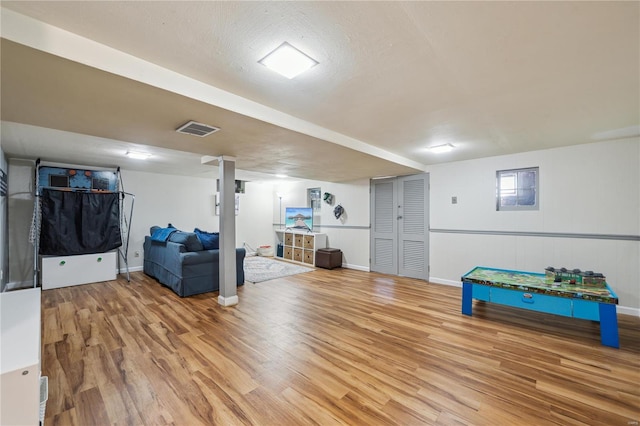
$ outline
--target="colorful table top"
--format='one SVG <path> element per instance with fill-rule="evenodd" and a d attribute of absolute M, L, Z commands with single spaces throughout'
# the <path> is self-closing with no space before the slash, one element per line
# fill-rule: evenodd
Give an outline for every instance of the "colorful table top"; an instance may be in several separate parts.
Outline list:
<path fill-rule="evenodd" d="M 581 299 L 614 304 L 618 304 L 618 298 L 614 291 L 607 284 L 605 288 L 584 287 L 580 284 L 574 285 L 566 282 L 560 283 L 555 283 L 547 278 L 545 274 L 541 273 L 527 272 L 481 267 L 476 267 L 461 277 L 462 282 L 479 284 L 508 289 L 517 290 L 563 297 Z"/>

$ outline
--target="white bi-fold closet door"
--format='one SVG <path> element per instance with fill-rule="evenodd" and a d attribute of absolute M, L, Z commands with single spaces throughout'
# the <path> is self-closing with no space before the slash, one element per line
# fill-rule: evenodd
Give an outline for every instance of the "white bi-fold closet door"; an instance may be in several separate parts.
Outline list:
<path fill-rule="evenodd" d="M 371 255 L 370 266 L 371 271 L 427 280 L 429 275 L 428 264 L 429 244 L 428 221 L 429 183 L 428 174 L 415 175 L 371 180 L 371 244 L 370 251 Z"/>

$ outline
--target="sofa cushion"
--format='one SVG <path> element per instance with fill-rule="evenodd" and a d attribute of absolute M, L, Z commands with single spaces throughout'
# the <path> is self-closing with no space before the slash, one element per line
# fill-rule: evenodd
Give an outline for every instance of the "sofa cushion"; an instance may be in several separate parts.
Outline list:
<path fill-rule="evenodd" d="M 204 263 L 210 263 L 214 262 L 217 264 L 219 261 L 219 250 L 204 250 L 200 252 L 189 252 L 180 254 L 180 260 L 183 266 L 186 265 L 194 265 Z"/>
<path fill-rule="evenodd" d="M 219 233 L 211 233 L 195 228 L 194 232 L 197 236 L 202 244 L 205 250 L 219 249 Z"/>
<path fill-rule="evenodd" d="M 195 233 L 186 232 L 182 231 L 174 231 L 169 237 L 168 241 L 169 241 L 184 245 L 187 251 L 192 252 L 197 251 L 201 251 L 204 249 L 202 244 L 198 238 Z"/>

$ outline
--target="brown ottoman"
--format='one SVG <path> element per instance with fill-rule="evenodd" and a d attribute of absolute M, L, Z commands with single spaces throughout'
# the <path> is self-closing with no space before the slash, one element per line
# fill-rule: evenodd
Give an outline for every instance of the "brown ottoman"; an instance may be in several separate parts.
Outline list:
<path fill-rule="evenodd" d="M 331 269 L 342 266 L 342 253 L 340 249 L 334 248 L 321 248 L 316 251 L 315 262 L 315 266 L 328 269 Z"/>

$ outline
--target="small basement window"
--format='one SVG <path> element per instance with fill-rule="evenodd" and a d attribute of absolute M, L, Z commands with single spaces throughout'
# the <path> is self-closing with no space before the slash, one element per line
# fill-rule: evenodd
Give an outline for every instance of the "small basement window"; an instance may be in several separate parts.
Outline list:
<path fill-rule="evenodd" d="M 539 210 L 538 196 L 539 194 L 538 185 L 539 167 L 517 169 L 497 171 L 497 194 L 496 211 Z"/>

